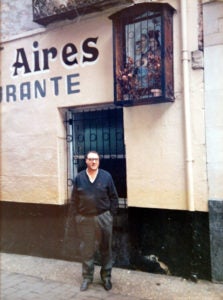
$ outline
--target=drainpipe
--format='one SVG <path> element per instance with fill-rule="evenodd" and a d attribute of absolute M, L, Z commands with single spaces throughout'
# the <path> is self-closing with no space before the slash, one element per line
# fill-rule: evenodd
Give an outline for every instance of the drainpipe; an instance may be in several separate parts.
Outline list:
<path fill-rule="evenodd" d="M 193 175 L 193 162 L 192 147 L 191 124 L 191 111 L 190 107 L 189 78 L 189 54 L 187 42 L 187 36 L 188 38 L 187 29 L 187 0 L 180 0 L 181 8 L 181 24 L 182 46 L 182 62 L 183 84 L 183 91 L 184 113 L 184 124 L 185 134 L 186 168 L 186 172 L 187 202 L 189 211 L 195 211 L 194 202 L 194 198 Z"/>

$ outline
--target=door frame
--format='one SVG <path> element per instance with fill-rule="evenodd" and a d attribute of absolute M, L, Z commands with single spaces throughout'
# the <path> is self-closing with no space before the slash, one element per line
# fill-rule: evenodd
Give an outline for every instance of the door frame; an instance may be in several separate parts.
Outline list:
<path fill-rule="evenodd" d="M 119 208 L 127 208 L 127 187 L 126 164 L 126 159 L 124 137 L 124 130 L 123 111 L 123 107 L 118 107 L 114 105 L 101 105 L 97 106 L 93 106 L 73 108 L 68 110 L 65 115 L 66 121 L 66 130 L 67 138 L 66 136 L 67 144 L 67 183 L 68 195 L 70 196 L 72 190 L 73 180 L 77 174 L 81 170 L 79 165 L 81 159 L 82 165 L 85 160 L 85 154 L 90 150 L 95 150 L 99 152 L 101 159 L 100 166 L 106 170 L 111 173 L 118 191 L 119 197 Z M 108 112 L 112 112 L 119 116 L 117 109 L 121 114 L 121 120 L 119 119 L 115 126 L 120 126 L 118 127 L 111 127 L 115 130 L 118 128 L 121 132 L 120 131 L 115 135 L 116 139 L 115 143 L 117 148 L 117 136 L 119 136 L 119 142 L 121 134 L 123 141 L 123 146 L 122 150 L 118 153 L 116 148 L 116 153 L 102 153 L 97 149 L 93 149 L 87 148 L 85 152 L 80 154 L 77 150 L 78 145 L 76 144 L 77 136 L 75 136 L 75 116 L 79 114 L 93 114 L 97 112 L 97 116 L 99 113 L 99 117 Z M 108 121 L 111 121 L 113 126 L 115 122 L 112 118 Z M 109 131 L 109 139 L 111 139 L 111 135 Z M 108 169 L 102 166 L 109 166 Z M 103 130 L 102 125 L 101 127 L 102 132 Z M 107 127 L 108 130 L 112 129 Z M 91 119 L 94 121 L 97 119 Z M 118 176 L 122 176 L 119 179 Z M 84 140 L 86 137 L 84 135 Z M 122 140 L 120 143 L 122 144 Z"/>

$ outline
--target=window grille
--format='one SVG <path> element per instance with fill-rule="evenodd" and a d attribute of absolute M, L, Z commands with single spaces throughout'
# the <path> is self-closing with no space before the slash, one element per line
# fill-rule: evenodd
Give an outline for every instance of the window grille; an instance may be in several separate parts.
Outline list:
<path fill-rule="evenodd" d="M 139 4 L 123 10 L 109 17 L 113 20 L 114 35 L 115 63 L 115 100 L 116 104 L 135 104 L 168 102 L 174 100 L 173 83 L 173 48 L 172 23 L 173 9 L 168 4 Z"/>
<path fill-rule="evenodd" d="M 108 171 L 113 177 L 119 196 L 119 208 L 127 208 L 127 197 L 126 174 L 126 163 L 124 139 L 123 116 L 123 112 L 122 108 L 111 107 L 113 108 L 95 109 L 88 109 L 76 111 L 68 111 L 66 115 L 68 154 L 68 194 L 71 194 L 73 179 L 77 173 L 86 168 L 85 155 L 89 150 L 96 150 L 100 155 L 100 167 Z"/>
<path fill-rule="evenodd" d="M 128 3 L 132 3 L 133 0 L 32 0 L 33 6 L 33 21 L 43 25 L 47 25 L 53 22 L 68 19 L 72 19 L 88 14 L 102 11 L 109 8 L 114 6 Z"/>

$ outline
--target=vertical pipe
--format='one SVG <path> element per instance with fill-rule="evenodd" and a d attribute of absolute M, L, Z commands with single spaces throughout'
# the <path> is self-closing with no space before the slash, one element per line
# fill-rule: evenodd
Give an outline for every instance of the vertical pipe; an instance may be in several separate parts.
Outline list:
<path fill-rule="evenodd" d="M 187 30 L 187 18 L 188 20 L 187 11 L 187 0 L 181 0 L 181 25 L 182 47 L 182 61 L 183 83 L 183 91 L 184 113 L 185 140 L 186 160 L 186 172 L 187 194 L 187 198 L 188 208 L 191 212 L 195 210 L 194 199 L 194 189 L 193 182 L 194 184 L 193 175 L 193 156 L 192 152 L 191 119 L 190 95 L 189 90 L 190 87 L 189 82 L 189 54 L 187 42 L 188 35 Z"/>

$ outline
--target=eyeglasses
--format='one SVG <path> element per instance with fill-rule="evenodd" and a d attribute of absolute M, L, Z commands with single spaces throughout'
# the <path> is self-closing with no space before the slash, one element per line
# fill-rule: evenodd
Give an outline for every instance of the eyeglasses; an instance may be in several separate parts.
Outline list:
<path fill-rule="evenodd" d="M 86 158 L 90 161 L 98 161 L 100 159 L 98 158 Z"/>

